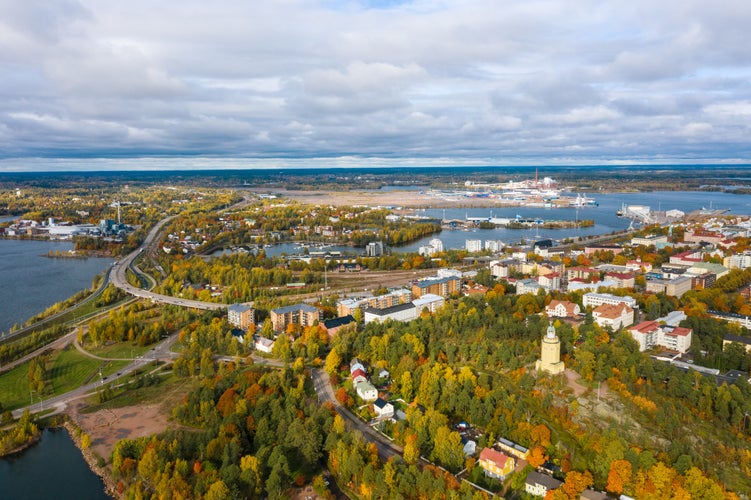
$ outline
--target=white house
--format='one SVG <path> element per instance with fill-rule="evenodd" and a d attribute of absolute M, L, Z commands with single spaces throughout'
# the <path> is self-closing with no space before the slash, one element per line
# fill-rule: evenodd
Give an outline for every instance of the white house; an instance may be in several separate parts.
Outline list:
<path fill-rule="evenodd" d="M 634 310 L 623 303 L 615 304 L 603 304 L 599 306 L 592 311 L 592 317 L 597 324 L 604 327 L 610 326 L 614 331 L 622 327 L 626 327 L 632 325 L 634 320 Z"/>
<path fill-rule="evenodd" d="M 553 299 L 546 307 L 545 312 L 548 317 L 558 317 L 562 318 L 571 317 L 575 317 L 581 314 L 581 309 L 579 305 L 573 302 Z"/>
<path fill-rule="evenodd" d="M 554 490 L 561 486 L 562 482 L 550 476 L 532 470 L 528 475 L 525 484 L 525 491 L 529 494 L 534 496 L 545 497 L 548 491 Z"/>
<path fill-rule="evenodd" d="M 258 335 L 253 335 L 254 344 L 254 348 L 258 351 L 269 353 L 272 351 L 275 341 Z"/>
<path fill-rule="evenodd" d="M 390 403 L 378 397 L 373 404 L 373 409 L 378 419 L 393 418 L 394 414 L 394 406 Z"/>
<path fill-rule="evenodd" d="M 364 381 L 359 383 L 355 386 L 357 394 L 362 400 L 367 401 L 375 401 L 378 397 L 378 392 L 376 388 L 368 381 Z"/>

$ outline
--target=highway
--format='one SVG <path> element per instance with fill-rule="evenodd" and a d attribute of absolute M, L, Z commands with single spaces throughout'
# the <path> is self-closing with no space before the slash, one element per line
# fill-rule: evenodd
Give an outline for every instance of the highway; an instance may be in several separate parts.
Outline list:
<path fill-rule="evenodd" d="M 113 285 L 122 290 L 134 296 L 150 300 L 154 302 L 204 310 L 219 310 L 228 307 L 224 304 L 214 303 L 186 299 L 159 294 L 133 286 L 127 281 L 126 272 L 140 255 L 153 244 L 163 226 L 176 216 L 171 216 L 160 221 L 153 227 L 140 247 L 114 264 L 110 273 L 110 280 Z"/>

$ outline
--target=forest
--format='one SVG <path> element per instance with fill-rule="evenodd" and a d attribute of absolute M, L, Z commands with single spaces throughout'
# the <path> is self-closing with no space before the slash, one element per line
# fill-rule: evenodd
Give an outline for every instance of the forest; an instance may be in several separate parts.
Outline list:
<path fill-rule="evenodd" d="M 181 357 L 173 364 L 175 375 L 200 379 L 200 389 L 187 395 L 173 415 L 186 429 L 120 444 L 112 458 L 120 488 L 131 497 L 175 491 L 186 497 L 226 498 L 248 496 L 284 497 L 293 485 L 311 484 L 324 493 L 323 475 L 331 473 L 341 488 L 358 498 L 477 498 L 486 495 L 463 479 L 510 498 L 521 498 L 525 473 L 548 460 L 557 465 L 565 486 L 555 491 L 556 498 L 577 498 L 584 487 L 642 498 L 737 498 L 736 494 L 751 491 L 751 446 L 747 416 L 751 410 L 751 388 L 745 380 L 721 385 L 697 372 L 685 372 L 643 354 L 627 333 L 603 329 L 588 318 L 576 328 L 562 322 L 553 323 L 562 342 L 564 363 L 582 376 L 579 383 L 590 389 L 577 398 L 565 378 L 537 374 L 530 368 L 539 354 L 539 341 L 549 322 L 539 314 L 551 296 L 514 295 L 498 283 L 483 296 L 453 297 L 441 311 L 407 323 L 372 323 L 342 330 L 331 340 L 315 325 L 280 336 L 273 355 L 289 362 L 283 369 L 247 367 L 236 362 L 218 362 L 213 356 L 220 352 L 241 360 L 249 351 L 231 335 L 225 319 L 209 314 L 191 320 L 181 331 Z M 349 382 L 349 359 L 360 357 L 372 371 L 388 369 L 389 379 L 379 380 L 381 394 L 393 401 L 402 401 L 406 419 L 382 425 L 380 429 L 404 449 L 403 458 L 383 463 L 372 445 L 356 431 L 351 431 L 331 407 L 317 405 L 307 370 L 324 365 L 337 388 L 337 399 L 367 419 L 373 414 L 362 405 Z M 512 474 L 503 484 L 484 477 L 474 457 L 464 457 L 455 423 L 465 421 L 478 431 L 478 447 L 489 445 L 502 436 L 531 449 L 528 468 Z M 713 319 L 693 317 L 687 323 L 696 328 L 698 342 L 712 343 L 715 336 L 734 329 Z M 424 457 L 437 466 L 427 465 L 418 457 Z M 465 468 L 460 479 L 453 475 Z"/>

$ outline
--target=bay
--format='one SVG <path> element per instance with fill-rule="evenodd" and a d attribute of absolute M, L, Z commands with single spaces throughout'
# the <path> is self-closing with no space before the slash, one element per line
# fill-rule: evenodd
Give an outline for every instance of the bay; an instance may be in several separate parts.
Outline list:
<path fill-rule="evenodd" d="M 51 258 L 47 257 L 49 251 L 66 252 L 74 248 L 71 242 L 54 242 L 38 240 L 26 240 L 0 239 L 0 298 L 0 332 L 8 332 L 14 324 L 21 324 L 32 316 L 84 289 L 90 288 L 94 277 L 104 271 L 112 262 L 112 258 Z"/>
<path fill-rule="evenodd" d="M 589 219 L 594 221 L 594 226 L 585 228 L 548 229 L 542 228 L 510 229 L 505 228 L 460 230 L 444 230 L 440 234 L 423 238 L 393 250 L 403 252 L 415 252 L 434 238 L 440 239 L 446 249 L 464 249 L 466 240 L 478 239 L 483 240 L 500 240 L 507 244 L 516 244 L 523 240 L 528 242 L 543 239 L 561 240 L 567 238 L 575 240 L 582 237 L 606 234 L 627 229 L 630 223 L 628 219 L 616 216 L 616 212 L 623 205 L 645 205 L 654 210 L 666 211 L 676 209 L 687 213 L 704 208 L 719 210 L 727 210 L 727 215 L 751 215 L 751 195 L 747 195 L 719 192 L 689 192 L 659 191 L 644 193 L 606 193 L 602 194 L 586 193 L 588 197 L 594 198 L 598 205 L 593 206 L 557 208 L 525 207 L 465 208 L 438 209 L 428 208 L 414 213 L 437 219 L 464 219 L 468 217 L 488 217 L 513 218 L 518 215 L 524 218 L 573 221 Z M 568 193 L 575 197 L 577 193 Z"/>

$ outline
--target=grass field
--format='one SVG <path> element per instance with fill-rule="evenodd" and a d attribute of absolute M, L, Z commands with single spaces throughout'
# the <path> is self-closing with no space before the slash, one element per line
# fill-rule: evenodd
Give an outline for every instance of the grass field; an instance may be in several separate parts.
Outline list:
<path fill-rule="evenodd" d="M 74 347 L 70 345 L 53 355 L 54 361 L 50 373 L 50 379 L 54 394 L 61 394 L 74 389 L 86 383 L 96 380 L 99 376 L 100 368 L 103 376 L 108 376 L 128 365 L 128 361 L 103 362 L 84 355 L 77 351 Z"/>
<path fill-rule="evenodd" d="M 38 401 L 38 395 L 31 395 L 29 388 L 28 375 L 29 363 L 25 363 L 12 370 L 3 374 L 0 378 L 0 402 L 4 409 L 13 409 L 30 404 L 30 397 L 35 396 Z"/>
<path fill-rule="evenodd" d="M 196 387 L 199 383 L 197 379 L 188 379 L 175 377 L 172 373 L 164 375 L 158 375 L 158 384 L 136 388 L 125 387 L 114 391 L 114 397 L 103 403 L 98 403 L 95 395 L 88 399 L 89 406 L 81 410 L 84 413 L 92 413 L 104 409 L 111 409 L 136 405 L 153 403 L 166 404 L 170 407 L 179 404 L 183 395 Z"/>
<path fill-rule="evenodd" d="M 152 346 L 138 346 L 128 342 L 120 342 L 112 344 L 94 347 L 87 343 L 84 347 L 87 351 L 99 357 L 112 358 L 132 359 L 149 351 Z"/>

